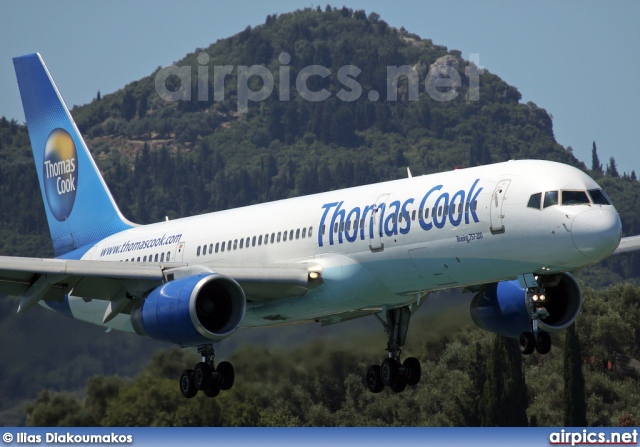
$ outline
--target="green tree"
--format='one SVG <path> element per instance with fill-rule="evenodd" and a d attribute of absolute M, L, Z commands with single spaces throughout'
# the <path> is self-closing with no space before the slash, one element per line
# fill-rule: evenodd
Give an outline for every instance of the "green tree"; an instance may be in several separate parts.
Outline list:
<path fill-rule="evenodd" d="M 595 173 L 603 174 L 603 167 L 600 161 L 597 153 L 597 149 L 595 141 L 593 141 L 592 150 L 592 156 L 591 171 Z"/>
<path fill-rule="evenodd" d="M 134 96 L 130 89 L 126 89 L 122 102 L 121 110 L 123 118 L 127 120 L 133 119 L 136 113 L 136 101 Z"/>
<path fill-rule="evenodd" d="M 617 169 L 616 161 L 615 161 L 614 157 L 610 157 L 609 163 L 606 170 L 606 174 L 611 177 L 615 177 L 615 178 L 619 177 L 619 173 Z"/>
<path fill-rule="evenodd" d="M 585 382 L 582 370 L 582 359 L 579 336 L 576 330 L 574 321 L 565 332 L 564 357 L 563 372 L 564 370 L 564 403 L 563 405 L 564 421 L 563 425 L 569 427 L 580 427 L 587 426 L 585 394 Z"/>
<path fill-rule="evenodd" d="M 494 340 L 487 363 L 485 383 L 480 408 L 481 408 L 480 421 L 482 426 L 528 426 L 526 411 L 528 404 L 528 394 L 523 372 L 521 355 L 519 351 L 517 341 L 506 337 L 495 335 Z"/>

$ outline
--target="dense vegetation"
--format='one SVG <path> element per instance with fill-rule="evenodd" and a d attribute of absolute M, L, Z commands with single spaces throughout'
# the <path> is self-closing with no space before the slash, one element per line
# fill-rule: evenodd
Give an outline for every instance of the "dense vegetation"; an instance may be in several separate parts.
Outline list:
<path fill-rule="evenodd" d="M 621 214 L 625 235 L 640 233 L 639 188 L 635 173 L 620 173 L 613 158 L 603 167 L 594 144 L 591 170 L 554 140 L 551 116 L 533 103 L 521 104 L 518 90 L 487 70 L 480 76 L 479 101 L 469 100 L 469 80 L 461 54 L 403 30 L 389 27 L 376 13 L 326 8 L 267 17 L 265 24 L 199 49 L 175 63 L 192 67 L 191 101 L 165 102 L 154 92 L 155 73 L 72 111 L 118 204 L 130 220 L 145 223 L 311 193 L 404 177 L 408 165 L 415 175 L 512 159 L 537 158 L 564 162 L 589 172 L 605 189 Z M 462 330 L 436 342 L 425 333 L 410 336 L 419 343 L 408 349 L 423 359 L 424 380 L 414 392 L 376 397 L 365 394 L 359 375 L 380 352 L 363 339 L 348 349 L 342 341 L 322 340 L 295 349 L 242 347 L 232 355 L 240 377 L 233 391 L 214 401 L 198 399 L 187 403 L 177 398 L 175 379 L 186 363 L 176 350 L 160 354 L 132 380 L 122 378 L 133 374 L 159 345 L 122 334 L 102 335 L 102 330 L 41 312 L 13 317 L 14 302 L 2 304 L 0 315 L 5 334 L 1 360 L 0 418 L 11 423 L 23 423 L 22 400 L 34 398 L 40 389 L 57 390 L 41 394 L 29 411 L 31 424 L 213 425 L 415 425 L 476 425 L 482 422 L 477 409 L 486 384 L 470 371 L 486 370 L 490 352 L 508 351 L 508 345 L 476 330 Z M 618 424 L 640 416 L 635 381 L 612 381 L 600 364 L 614 352 L 638 357 L 636 289 L 614 288 L 604 292 L 589 292 L 578 326 L 582 357 L 599 359 L 584 367 L 589 424 Z M 25 125 L 0 118 L 0 193 L 4 209 L 0 216 L 0 255 L 47 256 L 53 255 Z M 562 356 L 559 341 L 549 357 L 527 359 L 523 367 L 528 389 L 528 423 L 557 425 L 562 419 Z M 208 100 L 198 101 L 197 58 L 205 51 L 210 75 L 216 66 L 265 65 L 274 76 L 274 91 L 264 102 L 249 102 L 248 113 L 238 113 L 238 69 L 225 78 L 225 100 L 213 101 L 214 79 L 210 76 Z M 585 283 L 600 287 L 640 276 L 639 257 L 614 259 L 580 273 Z M 456 68 L 462 82 L 453 101 L 439 102 L 425 93 L 424 78 L 436 60 Z M 400 78 L 397 101 L 387 101 L 386 66 L 415 66 L 421 79 L 419 100 L 409 102 L 407 81 Z M 333 95 L 325 101 L 309 102 L 295 88 L 296 74 L 312 63 L 330 68 L 333 76 L 309 78 L 311 90 L 327 89 Z M 347 63 L 363 70 L 357 78 L 365 95 L 350 103 L 335 97 L 343 86 L 334 75 Z M 291 101 L 280 101 L 280 54 L 290 54 Z M 373 89 L 381 93 L 380 101 L 370 101 L 365 94 Z M 235 346 L 248 338 L 235 337 L 222 344 Z M 636 310 L 635 321 L 617 299 Z M 115 376 L 93 378 L 85 389 L 85 378 L 95 374 Z M 114 408 L 125 401 L 129 410 L 116 412 Z M 589 301 L 601 305 L 589 315 Z M 258 79 L 250 79 L 253 90 L 261 88 Z M 485 423 L 496 418 L 485 412 Z M 57 394 L 65 389 L 77 394 Z"/>

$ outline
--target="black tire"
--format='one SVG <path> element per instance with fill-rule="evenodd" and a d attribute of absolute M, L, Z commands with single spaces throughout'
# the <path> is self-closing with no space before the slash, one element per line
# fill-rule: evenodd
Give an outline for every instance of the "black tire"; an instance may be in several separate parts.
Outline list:
<path fill-rule="evenodd" d="M 406 380 L 400 379 L 390 385 L 391 390 L 396 393 L 400 393 L 404 391 L 406 388 L 407 384 Z"/>
<path fill-rule="evenodd" d="M 403 363 L 405 370 L 405 380 L 407 385 L 413 386 L 417 385 L 420 380 L 421 376 L 421 367 L 420 363 L 418 359 L 414 357 L 408 357 Z"/>
<path fill-rule="evenodd" d="M 386 358 L 382 361 L 380 373 L 381 379 L 384 385 L 389 386 L 397 380 L 399 376 L 399 364 L 395 359 L 391 358 Z"/>
<path fill-rule="evenodd" d="M 519 338 L 519 344 L 520 352 L 525 355 L 529 355 L 534 351 L 536 344 L 533 334 L 530 332 L 522 332 Z"/>
<path fill-rule="evenodd" d="M 212 369 L 210 365 L 204 362 L 198 362 L 194 368 L 193 375 L 193 379 L 194 385 L 197 390 L 204 390 L 208 388 L 213 382 Z"/>
<path fill-rule="evenodd" d="M 382 381 L 380 374 L 380 369 L 381 369 L 380 365 L 373 365 L 368 368 L 366 375 L 366 384 L 368 389 L 373 393 L 380 393 L 384 388 L 384 384 Z"/>
<path fill-rule="evenodd" d="M 231 389 L 234 383 L 235 378 L 235 374 L 234 369 L 231 363 L 225 361 L 220 363 L 216 369 L 216 371 L 218 374 L 218 385 L 221 390 L 227 390 Z"/>
<path fill-rule="evenodd" d="M 203 390 L 203 394 L 207 397 L 212 398 L 218 396 L 221 390 L 219 386 L 217 384 L 211 383 L 208 387 Z"/>
<path fill-rule="evenodd" d="M 543 355 L 548 353 L 550 351 L 552 343 L 550 335 L 546 332 L 538 332 L 538 337 L 535 348 L 538 353 Z"/>
<path fill-rule="evenodd" d="M 183 397 L 187 398 L 191 398 L 195 397 L 198 391 L 195 387 L 193 379 L 193 370 L 188 369 L 183 371 L 180 378 L 180 390 Z"/>

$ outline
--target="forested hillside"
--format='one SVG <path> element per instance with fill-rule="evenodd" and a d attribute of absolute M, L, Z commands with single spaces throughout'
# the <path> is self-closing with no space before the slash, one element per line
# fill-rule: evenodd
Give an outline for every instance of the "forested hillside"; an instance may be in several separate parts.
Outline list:
<path fill-rule="evenodd" d="M 307 9 L 267 18 L 264 24 L 196 50 L 174 64 L 192 67 L 191 101 L 168 102 L 159 97 L 155 89 L 156 72 L 71 111 L 122 211 L 132 221 L 146 223 L 406 176 L 407 165 L 415 175 L 521 158 L 539 158 L 571 164 L 590 173 L 605 189 L 621 214 L 625 235 L 640 234 L 639 186 L 635 173 L 619 172 L 613 159 L 600 164 L 594 142 L 594 160 L 588 166 L 574 157 L 570 148 L 564 148 L 554 140 L 552 117 L 533 103 L 522 104 L 520 92 L 486 69 L 479 77 L 479 100 L 469 98 L 470 79 L 465 70 L 471 64 L 460 53 L 404 30 L 390 27 L 377 14 L 343 9 Z M 0 411 L 7 411 L 5 421 L 23 422 L 17 402 L 34 397 L 41 388 L 84 393 L 86 377 L 95 374 L 132 375 L 159 345 L 123 335 L 107 334 L 118 340 L 116 352 L 101 331 L 54 315 L 40 326 L 35 318 L 24 324 L 26 317 L 14 317 L 15 303 L 3 305 L 0 322 L 18 348 L 2 347 L 0 393 Z M 0 214 L 0 255 L 53 256 L 26 126 L 0 118 L 0 194 L 4 211 Z M 285 402 L 296 392 L 302 409 L 309 398 L 317 404 L 318 420 L 303 416 L 293 407 L 271 415 L 269 411 L 251 419 L 193 420 L 192 408 L 182 410 L 186 419 L 171 419 L 171 415 L 156 424 L 338 424 L 345 401 L 326 403 L 327 395 L 359 393 L 356 376 L 348 373 L 361 370 L 365 340 L 359 340 L 360 349 L 330 351 L 347 382 L 340 384 L 335 376 L 328 394 L 276 386 L 277 396 Z M 473 331 L 415 349 L 416 355 L 434 363 L 428 367 L 464 372 L 477 341 L 486 354 L 491 335 Z M 247 114 L 238 112 L 238 66 L 265 65 L 275 78 L 273 93 L 263 102 L 249 102 Z M 640 276 L 638 257 L 618 258 L 580 273 L 584 281 L 598 288 Z M 95 379 L 87 390 L 110 388 L 113 398 L 136 400 L 133 391 L 137 385 L 169 376 L 152 368 L 171 368 L 173 354 L 164 354 L 132 383 L 124 379 Z M 438 102 L 425 91 L 424 78 L 435 63 L 455 68 L 461 79 L 455 100 Z M 605 417 L 594 413 L 588 423 L 615 423 L 626 407 L 624 384 L 610 384 L 602 371 L 590 376 L 588 386 L 609 392 L 612 406 Z M 345 419 L 345 424 L 472 424 L 454 400 L 447 421 L 426 415 L 417 421 L 379 414 L 371 419 Z M 418 100 L 411 100 L 406 79 L 399 79 L 398 100 L 387 97 L 387 65 L 416 67 L 420 79 Z M 307 65 L 323 65 L 334 75 L 324 78 L 315 75 L 307 83 L 312 90 L 326 89 L 332 96 L 314 103 L 302 97 L 295 87 L 296 76 Z M 237 67 L 225 78 L 224 100 L 213 100 L 215 87 L 212 75 L 208 81 L 208 99 L 200 101 L 197 69 L 206 67 L 211 75 L 216 65 Z M 357 79 L 364 93 L 356 101 L 341 101 L 336 94 L 345 87 L 335 75 L 343 65 L 353 65 L 362 70 Z M 322 343 L 284 354 L 245 348 L 237 353 L 236 364 L 244 365 L 242 358 L 264 357 L 264 362 L 281 361 L 281 357 L 307 359 L 309 349 L 326 349 Z M 53 333 L 57 321 L 75 335 L 77 343 L 54 356 L 46 355 L 51 346 L 41 343 Z M 109 416 L 104 400 L 100 411 L 84 423 L 144 424 L 152 419 L 131 422 Z M 527 382 L 546 397 L 544 386 L 556 386 L 544 377 L 532 385 L 528 377 L 539 374 L 536 364 L 527 364 Z M 283 65 L 289 69 L 290 101 L 282 101 L 280 77 Z M 321 381 L 323 365 L 309 366 L 308 381 Z M 444 384 L 424 384 L 416 394 L 443 392 Z M 543 413 L 552 411 L 544 406 L 532 411 L 540 423 L 552 423 Z M 555 347 L 550 359 L 541 362 L 559 368 L 561 352 Z M 638 341 L 624 346 L 624 353 L 638 357 Z M 92 401 L 81 402 L 75 396 L 66 396 L 72 409 Z M 380 100 L 371 101 L 366 93 L 376 89 Z M 92 365 L 74 369 L 74 375 L 69 374 L 69 365 Z M 290 62 L 280 63 L 280 55 L 288 53 Z M 189 405 L 227 405 L 197 401 Z M 255 78 L 250 83 L 254 91 L 261 85 Z M 36 408 L 53 395 L 41 396 Z M 107 366 L 109 358 L 124 358 Z M 409 397 L 387 396 L 385 399 L 409 399 Z M 424 400 L 405 405 L 427 405 Z M 19 380 L 25 383 L 19 387 L 11 386 Z M 33 368 L 33 358 L 42 364 Z M 199 58 L 205 52 L 209 62 Z"/>

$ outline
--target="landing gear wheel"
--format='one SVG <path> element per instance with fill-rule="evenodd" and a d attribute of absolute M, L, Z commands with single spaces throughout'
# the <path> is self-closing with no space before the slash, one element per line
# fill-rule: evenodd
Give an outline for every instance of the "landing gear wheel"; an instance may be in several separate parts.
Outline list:
<path fill-rule="evenodd" d="M 396 393 L 400 393 L 404 391 L 407 385 L 407 381 L 402 379 L 399 379 L 391 384 L 390 387 L 392 391 Z"/>
<path fill-rule="evenodd" d="M 389 386 L 397 380 L 399 376 L 399 365 L 397 361 L 393 358 L 385 358 L 382 362 L 380 369 L 380 374 L 383 384 Z"/>
<path fill-rule="evenodd" d="M 535 346 L 536 351 L 540 354 L 546 354 L 550 351 L 552 342 L 550 335 L 546 332 L 542 331 L 538 333 L 538 339 Z"/>
<path fill-rule="evenodd" d="M 420 380 L 421 376 L 421 368 L 420 363 L 418 359 L 414 357 L 410 357 L 405 359 L 403 363 L 403 367 L 405 368 L 405 380 L 407 385 L 416 386 Z"/>
<path fill-rule="evenodd" d="M 207 397 L 211 398 L 216 397 L 220 393 L 221 389 L 218 385 L 211 383 L 208 387 L 203 390 L 204 395 Z"/>
<path fill-rule="evenodd" d="M 192 398 L 196 396 L 198 390 L 196 388 L 194 384 L 193 375 L 193 370 L 187 369 L 182 372 L 180 379 L 180 390 L 182 395 L 186 398 Z"/>
<path fill-rule="evenodd" d="M 369 390 L 373 393 L 380 393 L 384 388 L 384 383 L 382 382 L 381 375 L 380 371 L 381 369 L 380 365 L 373 365 L 368 368 L 366 375 L 366 384 Z"/>
<path fill-rule="evenodd" d="M 213 382 L 212 369 L 210 365 L 204 362 L 198 362 L 194 368 L 193 375 L 193 379 L 194 385 L 197 390 L 204 390 L 210 387 Z"/>
<path fill-rule="evenodd" d="M 534 337 L 531 332 L 522 332 L 519 338 L 519 344 L 520 352 L 525 355 L 532 354 L 536 346 L 536 342 Z"/>
<path fill-rule="evenodd" d="M 219 364 L 215 371 L 219 374 L 218 383 L 220 390 L 229 390 L 233 386 L 234 382 L 235 374 L 234 369 L 231 363 L 224 361 Z"/>

